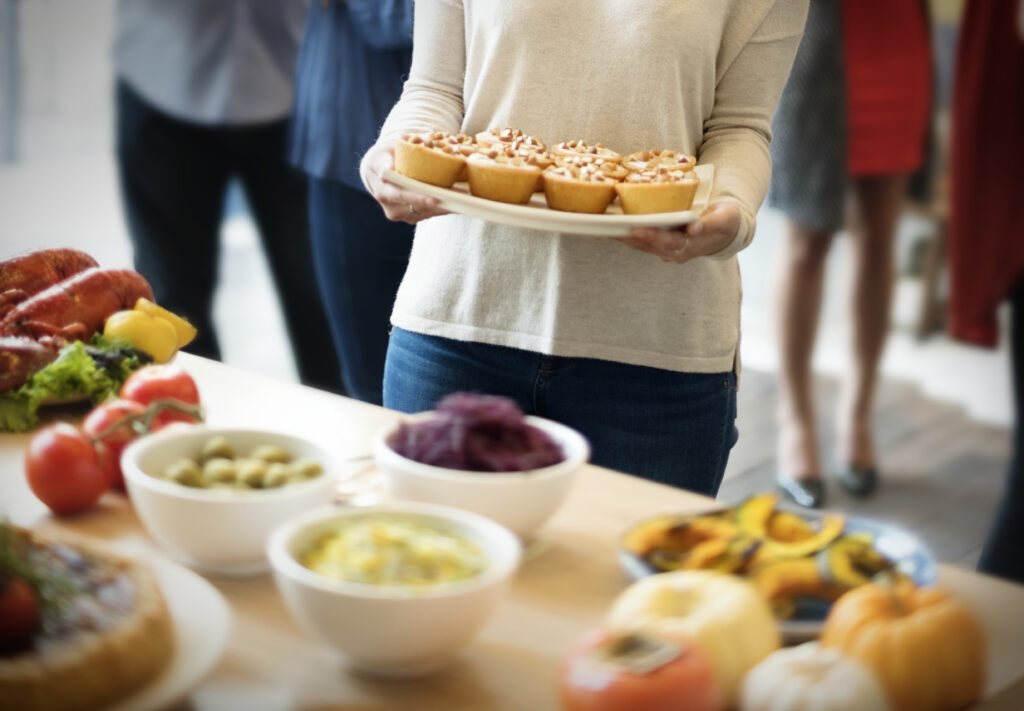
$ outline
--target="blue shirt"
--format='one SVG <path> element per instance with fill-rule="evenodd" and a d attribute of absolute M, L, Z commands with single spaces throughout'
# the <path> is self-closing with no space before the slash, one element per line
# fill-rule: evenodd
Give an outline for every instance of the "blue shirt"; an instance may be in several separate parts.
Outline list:
<path fill-rule="evenodd" d="M 382 123 L 399 97 L 411 63 L 413 13 L 411 0 L 313 0 L 308 16 L 296 68 L 295 101 L 291 127 L 290 154 L 292 163 L 313 176 L 338 180 L 359 189 L 363 187 L 358 174 L 358 162 L 375 141 Z"/>

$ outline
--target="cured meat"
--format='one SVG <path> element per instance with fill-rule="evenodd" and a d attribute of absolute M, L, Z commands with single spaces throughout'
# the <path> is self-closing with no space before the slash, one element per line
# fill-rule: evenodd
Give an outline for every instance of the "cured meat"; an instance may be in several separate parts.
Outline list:
<path fill-rule="evenodd" d="M 90 268 L 98 267 L 97 262 L 89 254 L 73 249 L 45 249 L 15 255 L 0 262 L 0 320 L 14 307 L 39 292 L 65 279 Z"/>
<path fill-rule="evenodd" d="M 47 336 L 60 338 L 86 340 L 99 330 L 108 316 L 117 311 L 132 308 L 141 296 L 153 301 L 152 289 L 144 277 L 132 270 L 90 268 L 61 281 L 37 293 L 10 309 L 0 322 L 0 336 L 21 336 L 38 339 Z"/>
<path fill-rule="evenodd" d="M 45 343 L 23 337 L 6 337 L 0 336 L 0 392 L 20 386 L 32 374 L 41 369 L 56 359 L 59 352 L 59 345 L 52 343 Z"/>

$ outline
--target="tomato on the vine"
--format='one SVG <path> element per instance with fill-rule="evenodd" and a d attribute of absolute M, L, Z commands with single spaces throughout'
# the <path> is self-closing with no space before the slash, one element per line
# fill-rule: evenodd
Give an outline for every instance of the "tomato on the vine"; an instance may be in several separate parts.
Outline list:
<path fill-rule="evenodd" d="M 14 652 L 28 647 L 41 624 L 38 598 L 34 589 L 25 579 L 14 575 L 10 575 L 6 577 L 0 576 L 0 652 Z"/>
<path fill-rule="evenodd" d="M 198 387 L 190 375 L 181 367 L 172 363 L 146 366 L 132 373 L 124 383 L 120 391 L 120 397 L 146 405 L 158 400 L 175 400 L 190 406 L 198 406 L 200 402 Z M 188 412 L 171 408 L 159 413 L 154 419 L 154 430 L 175 421 L 194 423 L 199 419 Z"/>
<path fill-rule="evenodd" d="M 99 450 L 101 462 L 107 472 L 113 487 L 119 490 L 124 490 L 124 482 L 120 464 L 121 451 L 139 435 L 132 423 L 146 413 L 146 406 L 133 400 L 121 399 L 114 399 L 101 404 L 95 408 L 86 416 L 82 427 L 85 434 L 93 438 L 93 443 Z"/>
<path fill-rule="evenodd" d="M 567 656 L 558 682 L 562 710 L 570 711 L 718 711 L 722 708 L 720 691 L 708 658 L 696 647 L 684 641 L 672 640 L 642 632 L 616 632 L 600 629 L 590 632 L 581 638 Z"/>
<path fill-rule="evenodd" d="M 89 436 L 70 424 L 61 422 L 39 430 L 30 440 L 26 450 L 25 465 L 26 477 L 30 488 L 37 497 L 56 514 L 65 515 L 80 512 L 94 505 L 110 485 L 109 475 L 103 466 Z"/>

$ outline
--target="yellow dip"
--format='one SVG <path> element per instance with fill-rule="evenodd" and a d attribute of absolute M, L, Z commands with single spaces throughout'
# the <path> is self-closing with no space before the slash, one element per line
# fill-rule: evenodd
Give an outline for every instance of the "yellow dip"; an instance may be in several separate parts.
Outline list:
<path fill-rule="evenodd" d="M 461 535 L 409 519 L 382 515 L 371 517 L 364 517 L 341 523 L 338 528 L 322 536 L 299 560 L 304 566 L 326 576 L 359 583 L 419 587 L 468 579 L 480 573 L 486 566 L 485 557 L 477 545 Z"/>

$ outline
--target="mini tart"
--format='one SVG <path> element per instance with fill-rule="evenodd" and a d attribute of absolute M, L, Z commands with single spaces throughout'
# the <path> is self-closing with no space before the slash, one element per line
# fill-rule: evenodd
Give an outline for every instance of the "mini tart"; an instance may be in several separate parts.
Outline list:
<path fill-rule="evenodd" d="M 536 154 L 518 152 L 509 148 L 502 150 L 492 148 L 486 151 L 482 150 L 472 155 L 467 159 L 468 179 L 470 191 L 475 196 L 507 203 L 524 204 L 528 202 L 537 188 L 538 182 L 542 174 L 541 161 Z"/>
<path fill-rule="evenodd" d="M 140 563 L 112 554 L 84 540 L 68 535 L 53 536 L 14 528 L 26 543 L 27 558 L 32 567 L 66 581 L 71 586 L 67 599 L 54 609 L 43 609 L 43 627 L 35 636 L 33 649 L 0 656 L 0 707 L 25 711 L 91 711 L 106 708 L 130 696 L 154 680 L 169 664 L 174 651 L 174 629 L 166 603 L 154 576 Z"/>
<path fill-rule="evenodd" d="M 642 171 L 654 169 L 664 165 L 674 169 L 676 168 L 686 171 L 692 170 L 696 165 L 696 159 L 692 156 L 665 149 L 647 150 L 629 154 L 622 160 L 622 164 L 631 171 Z"/>
<path fill-rule="evenodd" d="M 623 212 L 627 214 L 643 214 L 686 211 L 692 206 L 699 180 L 692 170 L 673 169 L 663 165 L 655 169 L 631 172 L 624 182 L 616 183 L 615 187 Z"/>
<path fill-rule="evenodd" d="M 457 181 L 465 165 L 471 138 L 460 134 L 453 136 L 441 131 L 405 134 L 395 145 L 395 169 L 398 173 L 423 182 L 442 187 L 449 188 Z"/>
<path fill-rule="evenodd" d="M 561 158 L 575 156 L 591 157 L 595 159 L 599 158 L 610 163 L 621 163 L 622 159 L 621 155 L 599 143 L 590 145 L 581 140 L 573 140 L 560 143 L 550 149 L 550 153 L 556 162 Z"/>
<path fill-rule="evenodd" d="M 579 166 L 567 164 L 551 166 L 544 171 L 544 190 L 547 203 L 550 208 L 562 211 L 597 214 L 604 213 L 616 196 L 615 186 L 620 180 L 603 170 L 600 166 L 593 163 L 585 163 Z"/>
<path fill-rule="evenodd" d="M 539 138 L 526 134 L 522 130 L 505 127 L 497 127 L 477 133 L 474 138 L 482 151 L 503 146 L 519 149 L 527 149 L 534 152 L 541 153 L 546 152 L 546 144 Z"/>

